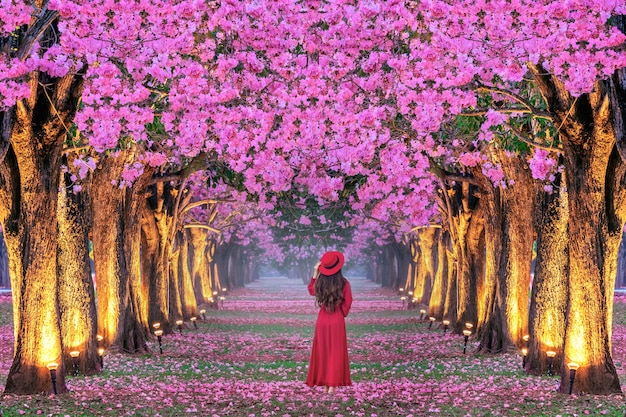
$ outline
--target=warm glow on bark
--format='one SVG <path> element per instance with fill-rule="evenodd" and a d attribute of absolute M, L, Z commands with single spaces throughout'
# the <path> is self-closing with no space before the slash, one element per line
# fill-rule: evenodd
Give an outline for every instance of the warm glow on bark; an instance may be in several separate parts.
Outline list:
<path fill-rule="evenodd" d="M 69 347 L 78 349 L 86 344 L 89 336 L 85 330 L 85 326 L 81 322 L 81 314 L 76 311 L 70 312 L 71 316 L 69 319 L 71 331 L 65 336 L 64 341 L 65 345 Z"/>
<path fill-rule="evenodd" d="M 44 314 L 44 319 L 42 320 L 41 335 L 41 343 L 39 346 L 39 352 L 37 356 L 39 357 L 38 365 L 44 366 L 49 363 L 58 360 L 61 355 L 61 347 L 59 343 L 59 332 L 57 319 L 54 308 L 47 308 Z"/>
<path fill-rule="evenodd" d="M 582 366 L 589 364 L 590 359 L 586 350 L 585 335 L 585 324 L 582 316 L 580 310 L 576 310 L 571 313 L 570 319 L 572 322 L 566 342 L 565 347 L 565 353 L 568 361 L 572 361 L 577 363 Z"/>
<path fill-rule="evenodd" d="M 555 332 L 547 331 L 540 335 L 539 343 L 545 346 L 545 350 L 555 350 L 561 343 L 561 341 L 554 338 L 558 335 Z M 555 317 L 554 312 L 549 312 L 546 316 L 546 329 L 552 329 L 560 322 Z"/>

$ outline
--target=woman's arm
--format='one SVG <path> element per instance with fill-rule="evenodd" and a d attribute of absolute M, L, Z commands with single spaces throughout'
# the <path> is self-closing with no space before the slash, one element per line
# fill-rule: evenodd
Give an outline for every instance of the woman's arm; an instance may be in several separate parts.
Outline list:
<path fill-rule="evenodd" d="M 319 276 L 319 268 L 320 262 L 318 262 L 314 267 L 313 277 L 311 279 L 308 285 L 308 290 L 310 295 L 314 296 L 315 294 L 315 284 L 316 280 Z"/>
<path fill-rule="evenodd" d="M 341 305 L 341 310 L 345 318 L 346 317 L 347 317 L 349 313 L 351 307 L 352 301 L 352 296 L 351 289 L 349 281 L 345 280 L 345 284 L 343 290 L 343 295 L 344 299 Z"/>

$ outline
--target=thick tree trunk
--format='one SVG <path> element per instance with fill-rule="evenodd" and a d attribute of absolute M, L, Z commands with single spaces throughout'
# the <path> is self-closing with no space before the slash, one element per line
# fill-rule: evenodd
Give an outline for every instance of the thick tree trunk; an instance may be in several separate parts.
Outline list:
<path fill-rule="evenodd" d="M 191 275 L 193 280 L 196 297 L 198 305 L 207 304 L 211 304 L 213 296 L 212 289 L 210 265 L 207 261 L 206 253 L 207 249 L 207 240 L 206 231 L 196 228 L 188 229 L 189 242 L 192 246 L 191 261 Z"/>
<path fill-rule="evenodd" d="M 546 374 L 548 363 L 546 352 L 551 351 L 556 352 L 556 356 L 552 361 L 557 373 L 562 360 L 562 350 L 564 341 L 567 300 L 568 266 L 569 262 L 567 224 L 568 220 L 567 203 L 567 195 L 564 187 L 559 187 L 557 192 L 549 194 L 541 190 L 538 197 L 539 201 L 535 213 L 535 228 L 537 232 L 537 253 L 529 317 L 529 337 L 528 354 L 526 362 L 526 371 L 533 374 Z M 556 179 L 561 186 L 560 173 Z"/>
<path fill-rule="evenodd" d="M 14 326 L 16 335 L 14 356 L 5 387 L 5 393 L 23 394 L 50 393 L 53 389 L 50 373 L 45 365 L 54 362 L 59 364 L 56 382 L 57 393 L 67 391 L 64 378 L 65 370 L 61 340 L 57 271 L 58 229 L 56 211 L 60 162 L 60 148 L 49 147 L 49 158 L 39 158 L 32 154 L 26 159 L 23 154 L 15 159 L 12 152 L 5 157 L 16 162 L 23 183 L 6 184 L 19 190 L 19 205 L 3 225 L 9 258 L 20 258 L 21 262 L 11 262 L 15 266 L 20 265 L 22 269 L 10 271 L 14 296 Z M 35 139 L 26 135 L 31 126 L 24 126 L 19 140 L 13 139 L 14 146 L 27 145 L 23 141 Z"/>
<path fill-rule="evenodd" d="M 152 176 L 152 170 L 144 166 L 144 172 L 134 183 L 132 188 L 127 188 L 124 204 L 124 217 L 123 248 L 129 292 L 130 304 L 130 315 L 124 325 L 124 349 L 131 352 L 148 351 L 146 341 L 151 330 L 151 326 L 148 318 L 149 290 L 148 280 L 142 276 L 141 224 L 137 219 L 141 217 L 141 209 L 145 201 L 145 191 L 148 182 Z"/>
<path fill-rule="evenodd" d="M 436 267 L 436 228 L 428 227 L 419 230 L 418 237 L 419 251 L 421 255 L 419 259 L 419 264 L 416 265 L 418 276 L 414 292 L 414 296 L 420 304 L 428 305 L 431 295 Z"/>
<path fill-rule="evenodd" d="M 534 206 L 535 186 L 525 160 L 519 156 L 509 155 L 501 150 L 496 150 L 497 155 L 496 159 L 499 163 L 507 179 L 515 181 L 501 191 L 504 226 L 502 237 L 503 241 L 502 246 L 499 277 L 503 281 L 500 286 L 503 304 L 501 309 L 505 312 L 507 336 L 518 347 L 522 346 L 523 338 L 528 332 L 528 312 L 533 243 L 534 239 L 533 219 L 532 215 Z"/>
<path fill-rule="evenodd" d="M 70 174 L 62 174 L 62 181 L 58 202 L 59 238 L 58 265 L 59 289 L 59 303 L 61 332 L 66 363 L 71 365 L 67 367 L 68 373 L 72 371 L 73 361 L 70 352 L 79 351 L 78 367 L 83 375 L 96 373 L 100 371 L 100 365 L 96 335 L 97 330 L 95 297 L 90 265 L 88 232 L 89 228 L 88 212 L 87 191 L 83 190 L 79 194 L 68 193 L 67 185 L 63 180 Z"/>
<path fill-rule="evenodd" d="M 237 244 L 231 244 L 228 252 L 228 256 L 226 264 L 227 266 L 227 270 L 226 274 L 228 283 L 227 288 L 232 288 L 239 287 L 241 284 L 238 276 L 235 269 L 235 265 L 238 265 L 240 261 L 239 259 L 240 249 Z M 221 285 L 216 282 L 215 281 L 213 287 L 216 291 Z"/>
<path fill-rule="evenodd" d="M 428 316 L 434 317 L 440 320 L 443 318 L 445 299 L 448 281 L 447 279 L 448 271 L 447 247 L 444 241 L 445 232 L 439 228 L 437 235 L 437 254 L 437 266 L 435 276 L 433 282 L 433 286 L 431 295 L 428 306 Z"/>
<path fill-rule="evenodd" d="M 576 363 L 581 367 L 577 370 L 573 391 L 597 394 L 622 392 L 611 354 L 611 327 L 615 269 L 619 242 L 624 219 L 613 221 L 616 207 L 606 206 L 611 197 L 606 192 L 613 186 L 606 178 L 611 175 L 609 159 L 615 145 L 614 115 L 611 110 L 606 83 L 597 83 L 593 92 L 573 98 L 559 80 L 549 76 L 541 67 L 531 67 L 536 83 L 546 100 L 549 111 L 553 112 L 555 124 L 561 127 L 559 132 L 563 146 L 564 163 L 568 197 L 569 269 L 568 304 L 566 316 L 564 358 L 561 368 L 561 392 L 569 392 L 569 374 L 566 363 Z"/>
<path fill-rule="evenodd" d="M 131 280 L 130 267 L 136 268 L 136 265 L 128 265 L 126 252 L 135 246 L 125 227 L 129 222 L 138 222 L 127 217 L 129 213 L 127 191 L 112 184 L 112 181 L 119 179 L 125 163 L 132 155 L 128 152 L 123 152 L 118 157 L 110 156 L 105 157 L 98 168 L 94 173 L 92 185 L 92 203 L 93 217 L 92 236 L 96 281 L 98 320 L 98 333 L 103 336 L 103 345 L 113 350 L 123 351 L 131 353 L 145 351 L 145 326 L 138 321 L 137 304 L 131 297 L 139 297 L 141 294 L 135 294 L 137 287 Z"/>
<path fill-rule="evenodd" d="M 455 333 L 461 334 L 467 323 L 477 324 L 478 318 L 478 291 L 484 272 L 484 210 L 482 202 L 474 196 L 477 187 L 465 182 L 455 189 L 456 210 L 457 214 L 454 219 L 456 226 L 455 234 L 458 240 L 457 252 L 458 264 L 458 279 L 457 283 L 458 299 L 457 317 L 451 317 Z"/>
<path fill-rule="evenodd" d="M 196 296 L 194 290 L 192 275 L 190 269 L 188 232 L 186 231 L 181 233 L 180 254 L 179 261 L 180 279 L 182 287 L 181 294 L 182 292 L 182 306 L 183 314 L 185 318 L 197 316 L 198 308 Z"/>
<path fill-rule="evenodd" d="M 196 296 L 193 289 L 193 283 L 189 269 L 188 261 L 186 251 L 182 248 L 187 246 L 187 241 L 180 245 L 179 255 L 177 261 L 178 266 L 180 287 L 181 301 L 181 308 L 184 318 L 187 319 L 198 315 L 198 305 L 196 301 Z"/>
<path fill-rule="evenodd" d="M 419 260 L 419 251 L 418 242 L 415 237 L 411 237 L 407 245 L 408 249 L 408 263 L 405 282 L 400 284 L 400 288 L 403 288 L 407 293 L 412 292 L 415 299 L 419 301 L 415 295 L 415 282 L 417 274 L 417 264 Z"/>
<path fill-rule="evenodd" d="M 149 302 L 149 308 L 148 319 L 150 323 L 160 322 L 165 333 L 172 330 L 169 309 L 169 295 L 168 262 L 166 258 L 167 234 L 167 215 L 163 212 L 162 191 L 153 189 L 153 195 L 144 204 L 141 216 L 142 228 L 142 277 L 148 282 Z M 155 202 L 149 204 L 149 200 L 158 200 Z"/>
<path fill-rule="evenodd" d="M 485 209 L 485 217 L 489 219 L 485 224 L 485 276 L 484 295 L 481 301 L 484 303 L 484 316 L 479 317 L 477 329 L 479 340 L 478 351 L 492 353 L 501 353 L 514 345 L 508 337 L 503 308 L 503 296 L 500 286 L 502 282 L 499 278 L 502 247 L 503 217 L 500 195 L 500 189 L 494 187 L 478 168 L 474 173 L 482 185 L 481 203 Z"/>
<path fill-rule="evenodd" d="M 443 317 L 458 317 L 458 300 L 457 277 L 458 275 L 457 262 L 453 251 L 446 249 L 446 255 L 447 275 L 445 278 L 447 283 L 446 286 L 445 299 L 443 311 Z"/>
<path fill-rule="evenodd" d="M 15 346 L 13 362 L 7 378 L 5 393 L 30 394 L 52 391 L 51 377 L 46 365 L 52 362 L 58 363 L 57 380 L 57 392 L 65 392 L 65 365 L 63 360 L 58 302 L 57 255 L 58 246 L 57 201 L 62 149 L 67 127 L 71 124 L 82 88 L 82 79 L 71 75 L 58 79 L 49 79 L 38 73 L 31 73 L 29 80 L 31 94 L 29 98 L 18 102 L 13 109 L 0 113 L 0 131 L 2 147 L 2 192 L 6 198 L 0 202 L 0 211 L 10 264 L 14 309 Z"/>
<path fill-rule="evenodd" d="M 184 319 L 182 320 L 189 319 L 189 317 L 183 317 L 182 302 L 182 281 L 181 281 L 179 265 L 180 251 L 176 250 L 171 253 L 169 263 L 168 261 L 169 278 L 170 276 L 169 283 L 170 286 L 169 291 L 169 312 L 170 316 L 173 320 Z"/>
<path fill-rule="evenodd" d="M 478 170 L 474 173 L 483 185 L 485 202 L 487 208 L 486 239 L 492 247 L 497 248 L 496 256 L 491 257 L 491 249 L 487 247 L 486 304 L 485 330 L 481 332 L 480 350 L 491 352 L 501 352 L 522 344 L 522 337 L 527 334 L 528 304 L 533 237 L 532 222 L 533 195 L 534 190 L 529 171 L 524 166 L 525 162 L 519 156 L 509 156 L 501 150 L 494 150 L 492 156 L 495 162 L 500 164 L 507 179 L 513 179 L 514 183 L 505 188 L 495 189 L 489 184 L 489 180 Z"/>

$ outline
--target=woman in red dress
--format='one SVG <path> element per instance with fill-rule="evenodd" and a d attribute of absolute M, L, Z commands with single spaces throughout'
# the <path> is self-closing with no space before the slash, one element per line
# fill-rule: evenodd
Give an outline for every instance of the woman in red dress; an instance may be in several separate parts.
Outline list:
<path fill-rule="evenodd" d="M 333 393 L 336 387 L 352 385 L 350 377 L 345 319 L 349 312 L 352 302 L 352 296 L 349 281 L 343 277 L 341 271 L 344 261 L 344 255 L 339 252 L 326 252 L 322 257 L 313 277 L 308 285 L 308 292 L 316 297 L 316 303 L 320 308 L 316 324 L 306 384 L 310 386 L 323 386 L 325 392 Z"/>

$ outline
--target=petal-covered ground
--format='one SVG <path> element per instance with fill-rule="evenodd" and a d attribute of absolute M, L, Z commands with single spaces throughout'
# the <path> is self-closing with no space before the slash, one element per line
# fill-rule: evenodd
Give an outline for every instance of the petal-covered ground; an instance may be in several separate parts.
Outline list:
<path fill-rule="evenodd" d="M 264 278 L 243 289 L 236 290 L 227 296 L 222 309 L 208 311 L 206 321 L 163 339 L 164 354 L 160 356 L 156 342 L 151 343 L 154 354 L 137 356 L 106 355 L 104 373 L 90 377 L 68 377 L 69 393 L 56 396 L 1 396 L 0 416 L 38 415 L 55 416 L 282 416 L 553 416 L 602 415 L 623 417 L 626 409 L 622 396 L 569 396 L 557 393 L 558 378 L 529 376 L 520 371 L 521 359 L 518 354 L 482 355 L 473 353 L 474 340 L 470 339 L 467 355 L 463 355 L 463 338 L 419 322 L 419 313 L 405 310 L 397 295 L 363 279 L 352 279 L 354 302 L 347 324 L 353 386 L 341 388 L 334 395 L 324 394 L 320 388 L 309 388 L 304 383 L 316 314 L 314 302 L 301 281 L 278 278 Z M 10 297 L 0 298 L 0 384 L 4 385 L 11 361 L 13 337 Z M 626 353 L 626 301 L 617 298 L 615 308 L 614 345 L 616 366 L 624 385 L 626 378 L 623 366 Z"/>

